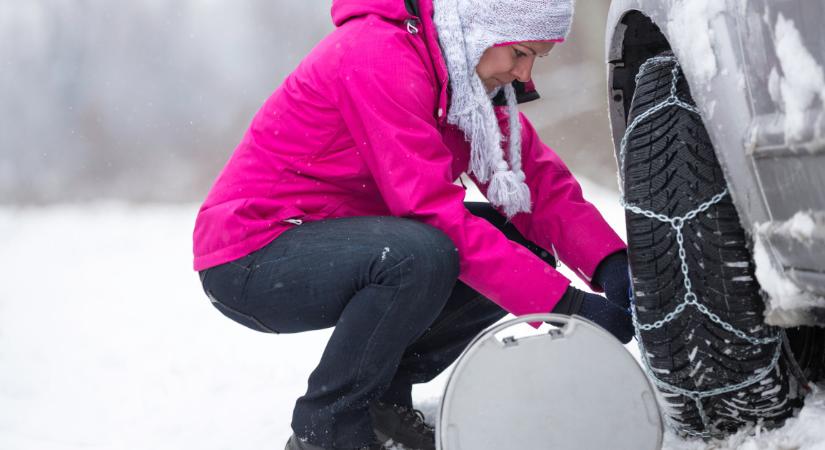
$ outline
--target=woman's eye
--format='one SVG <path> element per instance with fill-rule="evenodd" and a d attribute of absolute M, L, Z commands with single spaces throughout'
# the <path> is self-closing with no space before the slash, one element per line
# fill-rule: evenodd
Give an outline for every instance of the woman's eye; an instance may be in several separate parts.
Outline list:
<path fill-rule="evenodd" d="M 514 48 L 515 53 L 516 57 L 519 57 L 526 56 L 526 53 L 522 52 L 517 49 Z"/>

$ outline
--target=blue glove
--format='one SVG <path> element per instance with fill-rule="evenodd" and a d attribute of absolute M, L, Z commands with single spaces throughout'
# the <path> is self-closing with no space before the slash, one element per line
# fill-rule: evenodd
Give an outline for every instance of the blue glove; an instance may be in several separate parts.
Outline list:
<path fill-rule="evenodd" d="M 630 282 L 628 266 L 627 254 L 624 250 L 614 253 L 605 258 L 598 266 L 594 274 L 593 282 L 599 286 L 602 287 L 608 300 L 612 303 L 621 308 L 629 311 L 630 303 L 629 293 L 630 293 Z"/>
<path fill-rule="evenodd" d="M 634 330 L 632 322 L 632 317 L 628 310 L 621 308 L 603 297 L 598 295 L 585 292 L 570 286 L 552 311 L 554 313 L 568 315 L 579 315 L 594 322 L 609 332 L 623 344 L 627 344 L 634 337 Z"/>

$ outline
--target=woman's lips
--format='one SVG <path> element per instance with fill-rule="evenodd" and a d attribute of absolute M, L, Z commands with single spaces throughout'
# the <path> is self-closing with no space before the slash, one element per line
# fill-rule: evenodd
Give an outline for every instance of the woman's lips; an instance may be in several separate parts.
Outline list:
<path fill-rule="evenodd" d="M 492 79 L 488 79 L 485 84 L 488 88 L 489 91 L 491 91 L 498 88 L 499 87 L 503 84 L 500 80 L 494 77 Z"/>
<path fill-rule="evenodd" d="M 491 78 L 486 80 L 485 85 L 487 87 L 487 91 L 488 93 L 505 85 L 509 83 L 495 77 L 491 77 Z"/>
<path fill-rule="evenodd" d="M 493 78 L 495 81 L 494 89 L 508 84 L 512 82 L 512 80 L 510 81 L 504 81 L 500 79 L 493 77 Z"/>

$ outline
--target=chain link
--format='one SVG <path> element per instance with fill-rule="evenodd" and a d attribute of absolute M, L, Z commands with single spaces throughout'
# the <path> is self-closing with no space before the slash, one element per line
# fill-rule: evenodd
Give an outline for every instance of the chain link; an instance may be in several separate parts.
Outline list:
<path fill-rule="evenodd" d="M 662 319 L 649 324 L 642 324 L 638 318 L 635 295 L 632 299 L 632 318 L 644 368 L 648 376 L 660 390 L 687 397 L 693 399 L 705 429 L 709 428 L 709 420 L 701 402 L 703 398 L 719 395 L 742 389 L 762 381 L 777 367 L 781 353 L 781 334 L 777 332 L 773 336 L 761 337 L 751 336 L 722 319 L 701 302 L 697 295 L 693 292 L 683 234 L 684 225 L 723 200 L 729 193 L 727 188 L 682 216 L 672 217 L 629 204 L 625 201 L 624 182 L 620 178 L 621 203 L 624 208 L 632 213 L 669 224 L 675 232 L 685 293 L 683 301 Z M 742 382 L 705 391 L 684 389 L 670 384 L 660 379 L 654 374 L 640 332 L 659 329 L 680 315 L 688 306 L 692 306 L 726 331 L 754 345 L 774 345 L 774 353 L 770 364 L 759 370 Z M 670 96 L 635 118 L 627 128 L 621 142 L 619 158 L 620 174 L 625 174 L 625 157 L 629 136 L 639 124 L 654 114 L 666 108 L 675 106 L 701 115 L 698 108 L 679 99 L 677 86 L 679 78 L 680 65 L 675 57 L 654 57 L 642 64 L 636 77 L 637 85 L 642 75 L 653 65 L 665 62 L 673 62 Z M 707 432 L 688 431 L 687 434 L 698 436 L 708 436 Z"/>

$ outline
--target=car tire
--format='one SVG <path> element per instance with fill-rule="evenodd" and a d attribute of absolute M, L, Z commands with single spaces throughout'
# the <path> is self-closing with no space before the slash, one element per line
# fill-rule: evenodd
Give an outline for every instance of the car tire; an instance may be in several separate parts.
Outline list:
<path fill-rule="evenodd" d="M 619 159 L 626 213 L 630 265 L 634 295 L 634 313 L 642 359 L 658 390 L 669 423 L 680 435 L 723 437 L 749 424 L 779 425 L 800 406 L 805 389 L 782 330 L 765 325 L 763 319 L 764 303 L 756 277 L 748 238 L 729 194 L 725 195 L 727 184 L 702 119 L 696 110 L 686 81 L 675 57 L 668 51 L 642 64 L 628 115 L 628 126 Z M 708 208 L 683 221 L 682 229 L 684 253 L 681 257 L 675 222 L 662 221 L 694 213 L 704 203 Z M 680 312 L 672 313 L 687 299 L 695 299 Z M 680 102 L 665 103 L 674 93 Z M 718 202 L 707 205 L 716 195 Z"/>

